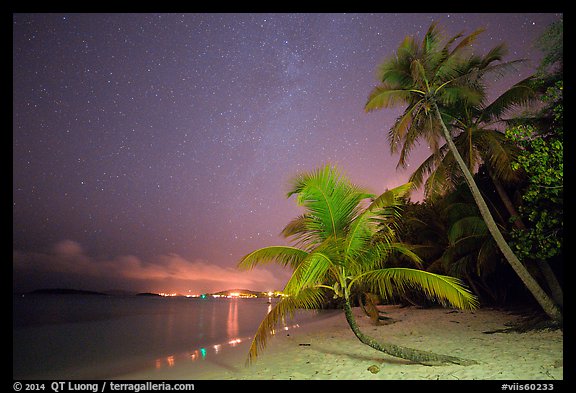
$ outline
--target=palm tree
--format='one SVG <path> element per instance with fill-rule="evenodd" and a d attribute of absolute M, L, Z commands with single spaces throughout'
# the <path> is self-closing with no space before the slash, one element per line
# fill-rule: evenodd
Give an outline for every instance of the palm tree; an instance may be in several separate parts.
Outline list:
<path fill-rule="evenodd" d="M 418 257 L 402 244 L 395 241 L 392 228 L 387 234 L 381 228 L 388 216 L 398 214 L 399 198 L 412 187 L 409 183 L 390 190 L 377 197 L 352 184 L 333 167 L 327 166 L 309 173 L 303 173 L 296 177 L 287 196 L 297 195 L 297 203 L 305 208 L 305 213 L 292 221 L 284 228 L 283 235 L 295 241 L 295 246 L 274 246 L 262 248 L 252 252 L 242 258 L 238 267 L 248 269 L 260 264 L 272 262 L 291 267 L 294 272 L 282 291 L 289 296 L 279 301 L 263 320 L 258 329 L 251 345 L 248 361 L 255 359 L 280 319 L 292 315 L 298 308 L 319 308 L 325 292 L 329 291 L 343 300 L 345 317 L 354 334 L 362 343 L 390 355 L 425 364 L 455 363 L 472 365 L 473 361 L 380 342 L 366 335 L 360 330 L 352 312 L 351 295 L 356 289 L 367 290 L 387 299 L 413 288 L 419 288 L 429 297 L 437 300 L 442 304 L 464 309 L 474 309 L 477 305 L 477 299 L 461 283 L 458 279 L 411 268 L 386 268 L 383 264 L 392 253 L 402 253 L 418 263 Z"/>
<path fill-rule="evenodd" d="M 497 127 L 498 123 L 504 122 L 503 115 L 513 109 L 527 104 L 537 96 L 534 89 L 535 77 L 529 77 L 511 87 L 488 105 L 482 104 L 476 107 L 462 104 L 449 108 L 453 113 L 449 115 L 452 120 L 447 126 L 454 134 L 453 141 L 471 173 L 483 164 L 515 227 L 526 231 L 526 227 L 505 189 L 503 183 L 519 184 L 522 174 L 512 169 L 512 164 L 519 150 L 518 146 L 512 143 Z M 425 184 L 425 197 L 446 192 L 462 182 L 462 172 L 456 169 L 457 164 L 447 144 L 445 144 L 432 154 L 414 171 L 409 180 L 417 187 Z M 563 306 L 563 294 L 561 286 L 547 261 L 541 260 L 536 263 L 542 274 L 556 304 Z M 492 50 L 480 63 L 486 67 L 493 61 L 501 59 L 506 52 L 502 44 Z"/>
<path fill-rule="evenodd" d="M 400 45 L 395 56 L 387 60 L 380 66 L 379 73 L 380 84 L 371 93 L 365 106 L 366 111 L 402 105 L 407 105 L 403 113 L 397 120 L 389 132 L 392 153 L 396 152 L 402 142 L 399 165 L 404 165 L 412 148 L 417 140 L 424 138 L 434 151 L 438 151 L 439 139 L 444 138 L 471 192 L 490 233 L 494 238 L 505 258 L 548 316 L 555 321 L 561 322 L 562 315 L 559 309 L 519 260 L 505 240 L 497 226 L 467 166 L 459 152 L 446 125 L 452 121 L 450 109 L 457 105 L 480 106 L 485 98 L 482 77 L 488 74 L 499 74 L 516 62 L 491 65 L 492 59 L 489 55 L 484 58 L 468 54 L 467 50 L 482 30 L 478 30 L 463 39 L 452 49 L 452 44 L 463 36 L 459 34 L 446 40 L 435 24 L 432 23 L 420 46 L 413 37 L 407 37 Z M 487 58 L 491 63 L 485 64 Z"/>

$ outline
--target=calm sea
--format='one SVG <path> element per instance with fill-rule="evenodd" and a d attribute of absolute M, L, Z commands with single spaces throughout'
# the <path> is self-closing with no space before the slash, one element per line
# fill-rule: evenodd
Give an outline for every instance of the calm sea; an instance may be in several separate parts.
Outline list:
<path fill-rule="evenodd" d="M 252 338 L 260 323 L 277 300 L 273 299 L 271 305 L 266 298 L 260 299 L 167 298 L 127 296 L 71 295 L 28 295 L 13 297 L 13 379 L 106 379 L 147 368 L 168 366 L 176 357 L 185 357 L 190 361 L 214 356 Z M 303 311 L 278 328 L 290 329 L 305 323 L 316 315 L 313 311 Z"/>

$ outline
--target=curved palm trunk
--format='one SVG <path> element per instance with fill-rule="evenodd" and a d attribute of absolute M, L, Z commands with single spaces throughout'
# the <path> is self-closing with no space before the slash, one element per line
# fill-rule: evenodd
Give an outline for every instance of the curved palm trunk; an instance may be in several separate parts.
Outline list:
<path fill-rule="evenodd" d="M 351 307 L 348 299 L 346 299 L 344 305 L 345 316 L 348 323 L 355 335 L 362 343 L 387 354 L 396 357 L 427 365 L 438 365 L 450 363 L 462 365 L 468 365 L 477 364 L 477 362 L 472 360 L 463 359 L 451 356 L 443 355 L 425 351 L 379 342 L 361 332 L 353 315 Z"/>
<path fill-rule="evenodd" d="M 529 273 L 516 256 L 503 237 L 494 220 L 471 174 L 458 151 L 442 119 L 438 106 L 434 103 L 434 109 L 442 127 L 445 139 L 448 144 L 451 151 L 461 169 L 482 216 L 491 234 L 495 240 L 499 248 L 508 262 L 545 312 L 551 319 L 558 322 L 562 323 L 562 314 L 558 308 L 533 277 Z"/>
<path fill-rule="evenodd" d="M 543 276 L 550 290 L 553 299 L 562 309 L 563 305 L 563 290 L 556 276 L 547 261 L 543 260 L 536 262 L 536 264 Z M 489 170 L 489 175 L 494 185 L 496 190 L 499 195 L 509 214 L 514 219 L 513 224 L 517 229 L 526 230 L 526 227 L 507 194 L 502 185 Z"/>

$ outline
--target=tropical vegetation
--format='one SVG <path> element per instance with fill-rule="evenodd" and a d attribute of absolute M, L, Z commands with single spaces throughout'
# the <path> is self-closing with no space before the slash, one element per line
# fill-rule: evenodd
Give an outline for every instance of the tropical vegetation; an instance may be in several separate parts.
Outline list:
<path fill-rule="evenodd" d="M 411 151 L 424 140 L 433 153 L 411 174 L 409 182 L 377 196 L 353 184 L 331 165 L 295 176 L 288 193 L 305 211 L 289 223 L 281 232 L 293 245 L 266 247 L 251 252 L 240 261 L 239 268 L 250 269 L 261 264 L 276 263 L 291 269 L 292 275 L 284 289 L 285 295 L 261 323 L 250 348 L 249 361 L 254 360 L 265 346 L 278 322 L 301 308 L 311 309 L 325 307 L 329 295 L 337 300 L 353 333 L 364 344 L 390 355 L 425 364 L 453 363 L 470 365 L 474 361 L 379 342 L 361 331 L 351 310 L 356 298 L 365 309 L 374 307 L 374 299 L 387 303 L 403 303 L 421 306 L 436 304 L 463 309 L 474 309 L 481 304 L 501 307 L 528 306 L 542 313 L 555 326 L 562 327 L 563 309 L 562 273 L 563 257 L 563 84 L 562 19 L 548 28 L 538 43 L 544 54 L 542 63 L 535 74 L 513 85 L 489 103 L 487 93 L 489 81 L 502 76 L 522 64 L 521 60 L 503 61 L 507 51 L 502 43 L 481 56 L 471 50 L 482 29 L 467 35 L 446 36 L 437 24 L 432 24 L 421 41 L 409 35 L 378 69 L 379 84 L 372 90 L 365 105 L 366 112 L 401 106 L 403 111 L 388 132 L 391 153 L 399 153 L 398 167 L 407 167 Z M 424 187 L 424 201 L 412 203 L 409 192 L 418 187 Z M 370 307 L 364 307 L 361 298 L 370 299 Z"/>
<path fill-rule="evenodd" d="M 396 293 L 401 294 L 412 288 L 420 289 L 426 296 L 443 304 L 462 309 L 475 309 L 478 304 L 475 296 L 456 278 L 412 268 L 387 267 L 386 262 L 393 254 L 406 255 L 417 267 L 421 260 L 405 245 L 396 241 L 395 230 L 388 222 L 399 214 L 402 196 L 409 191 L 411 184 L 405 184 L 385 192 L 378 197 L 351 183 L 335 167 L 327 166 L 315 171 L 298 175 L 293 182 L 287 197 L 296 195 L 298 204 L 304 207 L 305 212 L 290 222 L 283 230 L 283 235 L 293 241 L 294 246 L 276 246 L 266 247 L 253 251 L 241 259 L 239 267 L 247 269 L 263 264 L 273 262 L 289 267 L 294 270 L 283 291 L 288 296 L 279 301 L 260 324 L 252 343 L 249 354 L 249 360 L 255 359 L 280 320 L 293 314 L 295 310 L 302 308 L 319 308 L 323 300 L 323 294 L 328 291 L 335 297 L 343 299 L 343 307 L 347 322 L 358 339 L 368 346 L 393 356 L 425 364 L 453 363 L 460 364 L 472 364 L 470 360 L 380 342 L 368 336 L 360 330 L 352 312 L 352 294 L 357 288 L 366 289 L 388 300 Z"/>
<path fill-rule="evenodd" d="M 486 137 L 487 145 L 499 147 L 503 137 L 494 138 L 494 133 L 487 134 L 480 126 L 483 118 L 488 119 L 500 113 L 519 97 L 523 100 L 530 96 L 530 87 L 525 83 L 515 86 L 512 93 L 490 106 L 485 104 L 486 95 L 485 80 L 488 76 L 492 77 L 501 75 L 519 61 L 501 62 L 503 46 L 498 46 L 482 56 L 472 53 L 470 48 L 482 30 L 478 30 L 465 37 L 461 34 L 449 38 L 433 23 L 420 43 L 410 35 L 402 42 L 395 53 L 379 67 L 378 79 L 382 82 L 373 89 L 364 108 L 368 111 L 402 105 L 406 108 L 388 133 L 392 153 L 400 151 L 399 166 L 406 163 L 410 152 L 417 142 L 424 139 L 435 153 L 433 162 L 440 163 L 439 157 L 446 159 L 446 150 L 450 153 L 464 181 L 468 186 L 488 231 L 494 239 L 502 254 L 524 284 L 549 317 L 560 323 L 562 319 L 561 310 L 519 259 L 504 237 L 474 178 L 470 165 L 474 165 L 472 159 L 475 155 L 471 141 L 473 134 Z M 508 161 L 509 154 L 499 154 L 502 149 L 489 149 L 487 163 L 496 162 L 487 167 L 490 173 L 501 164 L 502 156 Z M 454 165 L 438 164 L 435 176 L 441 175 L 444 181 L 455 176 Z M 439 145 L 441 140 L 445 141 L 448 147 L 442 155 Z M 466 141 L 457 146 L 454 140 L 455 135 Z M 468 165 L 464 160 L 461 152 L 468 151 Z"/>

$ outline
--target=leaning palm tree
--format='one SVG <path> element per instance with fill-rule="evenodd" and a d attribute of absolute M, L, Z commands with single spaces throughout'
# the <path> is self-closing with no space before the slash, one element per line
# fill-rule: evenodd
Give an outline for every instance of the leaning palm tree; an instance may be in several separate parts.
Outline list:
<path fill-rule="evenodd" d="M 469 48 L 477 36 L 483 30 L 478 30 L 462 39 L 453 49 L 452 45 L 463 36 L 460 34 L 446 39 L 436 26 L 432 23 L 420 46 L 414 37 L 407 37 L 400 45 L 395 55 L 384 62 L 379 69 L 379 78 L 381 82 L 371 93 L 365 106 L 366 111 L 402 105 L 407 106 L 388 133 L 392 152 L 397 152 L 402 142 L 399 165 L 404 165 L 417 140 L 424 138 L 433 151 L 437 151 L 441 139 L 445 140 L 473 196 L 487 227 L 507 261 L 549 317 L 558 323 L 563 319 L 559 309 L 519 260 L 505 240 L 497 226 L 467 166 L 459 152 L 446 125 L 452 121 L 450 108 L 462 104 L 473 107 L 480 106 L 485 99 L 482 81 L 486 74 L 500 74 L 516 62 L 511 62 L 500 64 L 485 64 L 485 58 L 469 54 Z"/>
<path fill-rule="evenodd" d="M 506 122 L 504 115 L 520 107 L 525 106 L 536 99 L 535 78 L 531 76 L 517 83 L 503 93 L 489 104 L 482 103 L 477 106 L 468 105 L 465 101 L 447 108 L 444 112 L 450 120 L 446 127 L 452 130 L 454 144 L 471 173 L 483 165 L 495 188 L 515 227 L 521 230 L 527 229 L 506 191 L 503 184 L 519 184 L 522 175 L 520 171 L 511 169 L 520 148 L 508 140 L 498 125 Z M 423 184 L 426 197 L 442 194 L 453 189 L 462 182 L 462 172 L 458 170 L 458 165 L 447 143 L 428 157 L 412 174 L 409 180 L 418 188 Z M 561 285 L 547 261 L 543 260 L 535 262 L 550 291 L 553 301 L 561 307 L 563 306 L 563 293 Z M 478 62 L 484 69 L 496 61 L 500 61 L 506 53 L 505 45 L 501 44 L 494 48 Z"/>
<path fill-rule="evenodd" d="M 333 167 L 328 166 L 309 173 L 304 173 L 296 177 L 287 196 L 297 195 L 297 202 L 305 208 L 305 213 L 292 221 L 285 227 L 283 234 L 294 241 L 295 246 L 274 246 L 258 249 L 243 257 L 239 264 L 240 268 L 249 269 L 257 265 L 272 262 L 293 268 L 293 273 L 282 291 L 288 296 L 280 300 L 267 315 L 260 325 L 251 344 L 248 361 L 253 361 L 265 346 L 277 323 L 286 316 L 291 316 L 298 309 L 320 308 L 326 291 L 343 300 L 345 317 L 354 334 L 362 343 L 390 355 L 425 364 L 455 363 L 465 365 L 475 363 L 469 360 L 380 342 L 361 332 L 352 312 L 351 296 L 354 290 L 367 290 L 386 299 L 414 288 L 419 288 L 429 297 L 443 304 L 462 309 L 474 309 L 477 305 L 476 298 L 458 279 L 411 268 L 385 268 L 386 259 L 393 253 L 402 253 L 418 263 L 418 257 L 405 246 L 395 241 L 393 229 L 384 232 L 381 227 L 387 215 L 398 215 L 399 197 L 406 194 L 411 187 L 409 183 L 390 190 L 377 197 L 352 184 Z"/>

